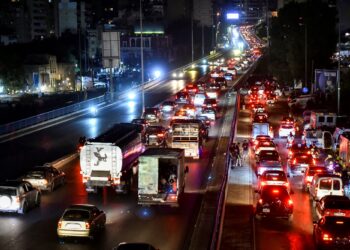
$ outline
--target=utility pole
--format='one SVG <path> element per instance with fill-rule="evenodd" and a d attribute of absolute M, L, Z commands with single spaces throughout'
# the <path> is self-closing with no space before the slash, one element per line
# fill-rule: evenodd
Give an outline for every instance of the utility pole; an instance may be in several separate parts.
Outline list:
<path fill-rule="evenodd" d="M 142 114 L 144 113 L 145 109 L 145 101 L 144 84 L 144 66 L 143 49 L 143 23 L 142 18 L 143 20 L 142 9 L 142 0 L 139 1 L 140 7 L 140 40 L 141 38 L 140 45 L 140 50 L 141 56 L 140 54 L 141 62 L 141 78 L 142 96 Z"/>
<path fill-rule="evenodd" d="M 341 37 L 341 18 L 340 1 L 342 0 L 340 0 L 337 2 L 338 6 L 338 13 L 339 17 L 338 24 L 338 62 L 337 79 L 337 114 L 340 115 L 340 94 L 341 90 L 340 79 L 340 55 L 341 47 L 340 49 Z"/>
<path fill-rule="evenodd" d="M 204 57 L 205 50 L 204 41 L 204 26 L 202 22 L 202 57 Z"/>
<path fill-rule="evenodd" d="M 191 60 L 193 63 L 194 59 L 194 36 L 193 32 L 194 34 L 193 27 L 193 8 L 191 11 Z"/>
<path fill-rule="evenodd" d="M 307 75 L 308 65 L 307 61 L 308 59 L 308 48 L 307 31 L 307 27 L 306 20 L 304 20 L 304 42 L 305 46 L 304 44 L 305 50 L 305 87 L 309 86 L 308 85 L 308 73 Z"/>

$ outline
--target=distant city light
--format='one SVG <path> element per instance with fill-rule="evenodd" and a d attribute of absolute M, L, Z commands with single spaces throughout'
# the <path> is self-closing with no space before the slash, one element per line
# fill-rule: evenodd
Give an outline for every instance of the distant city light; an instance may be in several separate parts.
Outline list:
<path fill-rule="evenodd" d="M 227 13 L 226 17 L 227 17 L 228 20 L 235 20 L 239 19 L 239 13 Z"/>

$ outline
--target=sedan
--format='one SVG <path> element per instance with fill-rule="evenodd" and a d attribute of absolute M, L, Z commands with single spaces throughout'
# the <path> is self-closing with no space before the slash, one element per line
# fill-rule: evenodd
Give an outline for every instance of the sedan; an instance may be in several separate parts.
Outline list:
<path fill-rule="evenodd" d="M 350 200 L 348 197 L 344 196 L 331 195 L 327 195 L 320 199 L 320 201 L 316 203 L 315 211 L 319 219 L 323 217 L 324 216 L 341 216 L 350 217 Z"/>
<path fill-rule="evenodd" d="M 57 170 L 55 167 L 51 166 L 43 166 L 39 167 L 36 167 L 30 170 L 21 180 L 26 181 L 32 184 L 32 186 L 37 188 L 41 190 L 44 190 L 52 192 L 56 187 L 64 185 L 66 176 L 64 172 L 60 170 Z"/>
<path fill-rule="evenodd" d="M 23 214 L 27 213 L 30 208 L 36 207 L 40 206 L 41 200 L 41 195 L 40 191 L 32 186 L 29 182 L 21 181 L 7 181 L 0 184 L 0 212 L 14 212 L 18 213 Z"/>
<path fill-rule="evenodd" d="M 209 117 L 207 118 L 213 121 L 217 120 L 216 119 L 216 111 L 214 109 L 210 108 L 203 108 L 201 112 L 201 116 L 204 116 Z"/>
<path fill-rule="evenodd" d="M 326 216 L 315 222 L 314 221 L 313 234 L 314 242 L 317 249 L 325 248 L 332 249 L 349 249 L 350 247 L 349 234 L 350 236 L 350 218 L 346 217 L 332 216 Z"/>
<path fill-rule="evenodd" d="M 76 205 L 72 205 L 64 211 L 64 212 L 58 223 L 57 232 L 59 239 L 67 237 L 81 237 L 93 239 L 99 231 L 104 229 L 106 221 L 106 217 L 105 213 L 97 208 L 96 206 L 88 204 L 80 204 Z"/>
<path fill-rule="evenodd" d="M 286 187 L 288 192 L 291 193 L 290 185 L 287 178 L 286 173 L 285 175 L 284 171 L 278 170 L 267 170 L 260 176 L 258 182 L 258 186 L 257 190 L 261 191 L 262 189 L 263 188 L 267 186 L 282 186 Z"/>
<path fill-rule="evenodd" d="M 163 113 L 173 112 L 177 106 L 177 104 L 173 101 L 167 101 L 163 102 L 160 108 Z"/>

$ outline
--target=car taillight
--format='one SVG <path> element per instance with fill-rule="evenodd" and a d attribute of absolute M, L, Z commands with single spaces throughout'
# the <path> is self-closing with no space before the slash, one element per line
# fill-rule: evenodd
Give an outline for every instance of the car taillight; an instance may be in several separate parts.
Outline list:
<path fill-rule="evenodd" d="M 293 161 L 293 164 L 296 164 L 297 162 L 295 158 Z"/>
<path fill-rule="evenodd" d="M 283 184 L 284 186 L 288 187 L 289 185 L 289 183 L 287 182 Z"/>
<path fill-rule="evenodd" d="M 60 220 L 58 223 L 58 229 L 61 229 L 62 225 L 62 222 Z"/>
<path fill-rule="evenodd" d="M 272 189 L 272 193 L 276 194 L 280 192 L 279 191 L 278 189 L 274 189 L 273 191 Z"/>
<path fill-rule="evenodd" d="M 83 176 L 82 178 L 82 182 L 85 183 L 88 181 L 88 177 Z"/>
<path fill-rule="evenodd" d="M 290 198 L 288 201 L 288 205 L 291 206 L 293 205 L 293 202 Z"/>
<path fill-rule="evenodd" d="M 49 182 L 45 179 L 42 180 L 43 185 L 47 185 L 48 183 Z"/>
<path fill-rule="evenodd" d="M 333 240 L 330 234 L 324 233 L 323 232 L 322 237 L 323 241 L 332 241 Z"/>
<path fill-rule="evenodd" d="M 158 137 L 164 137 L 164 134 L 162 133 L 157 134 Z"/>
<path fill-rule="evenodd" d="M 85 229 L 90 229 L 90 223 L 86 222 L 85 223 Z"/>
<path fill-rule="evenodd" d="M 263 200 L 261 199 L 260 198 L 258 202 L 260 203 L 258 204 L 263 204 Z"/>
<path fill-rule="evenodd" d="M 261 181 L 261 186 L 265 186 L 266 184 L 267 183 L 263 181 L 262 183 Z"/>
<path fill-rule="evenodd" d="M 18 196 L 17 195 L 15 201 L 18 205 L 20 202 L 20 197 Z"/>

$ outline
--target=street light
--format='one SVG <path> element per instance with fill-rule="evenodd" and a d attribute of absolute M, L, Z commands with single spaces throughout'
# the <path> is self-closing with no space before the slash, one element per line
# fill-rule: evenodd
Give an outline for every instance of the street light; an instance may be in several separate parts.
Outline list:
<path fill-rule="evenodd" d="M 141 52 L 140 50 L 141 56 L 141 78 L 142 96 L 142 114 L 144 113 L 145 109 L 145 102 L 144 85 L 144 69 L 143 52 L 143 28 L 142 17 L 143 19 L 142 12 L 142 0 L 139 1 L 140 5 L 140 36 L 141 40 L 140 44 Z"/>

